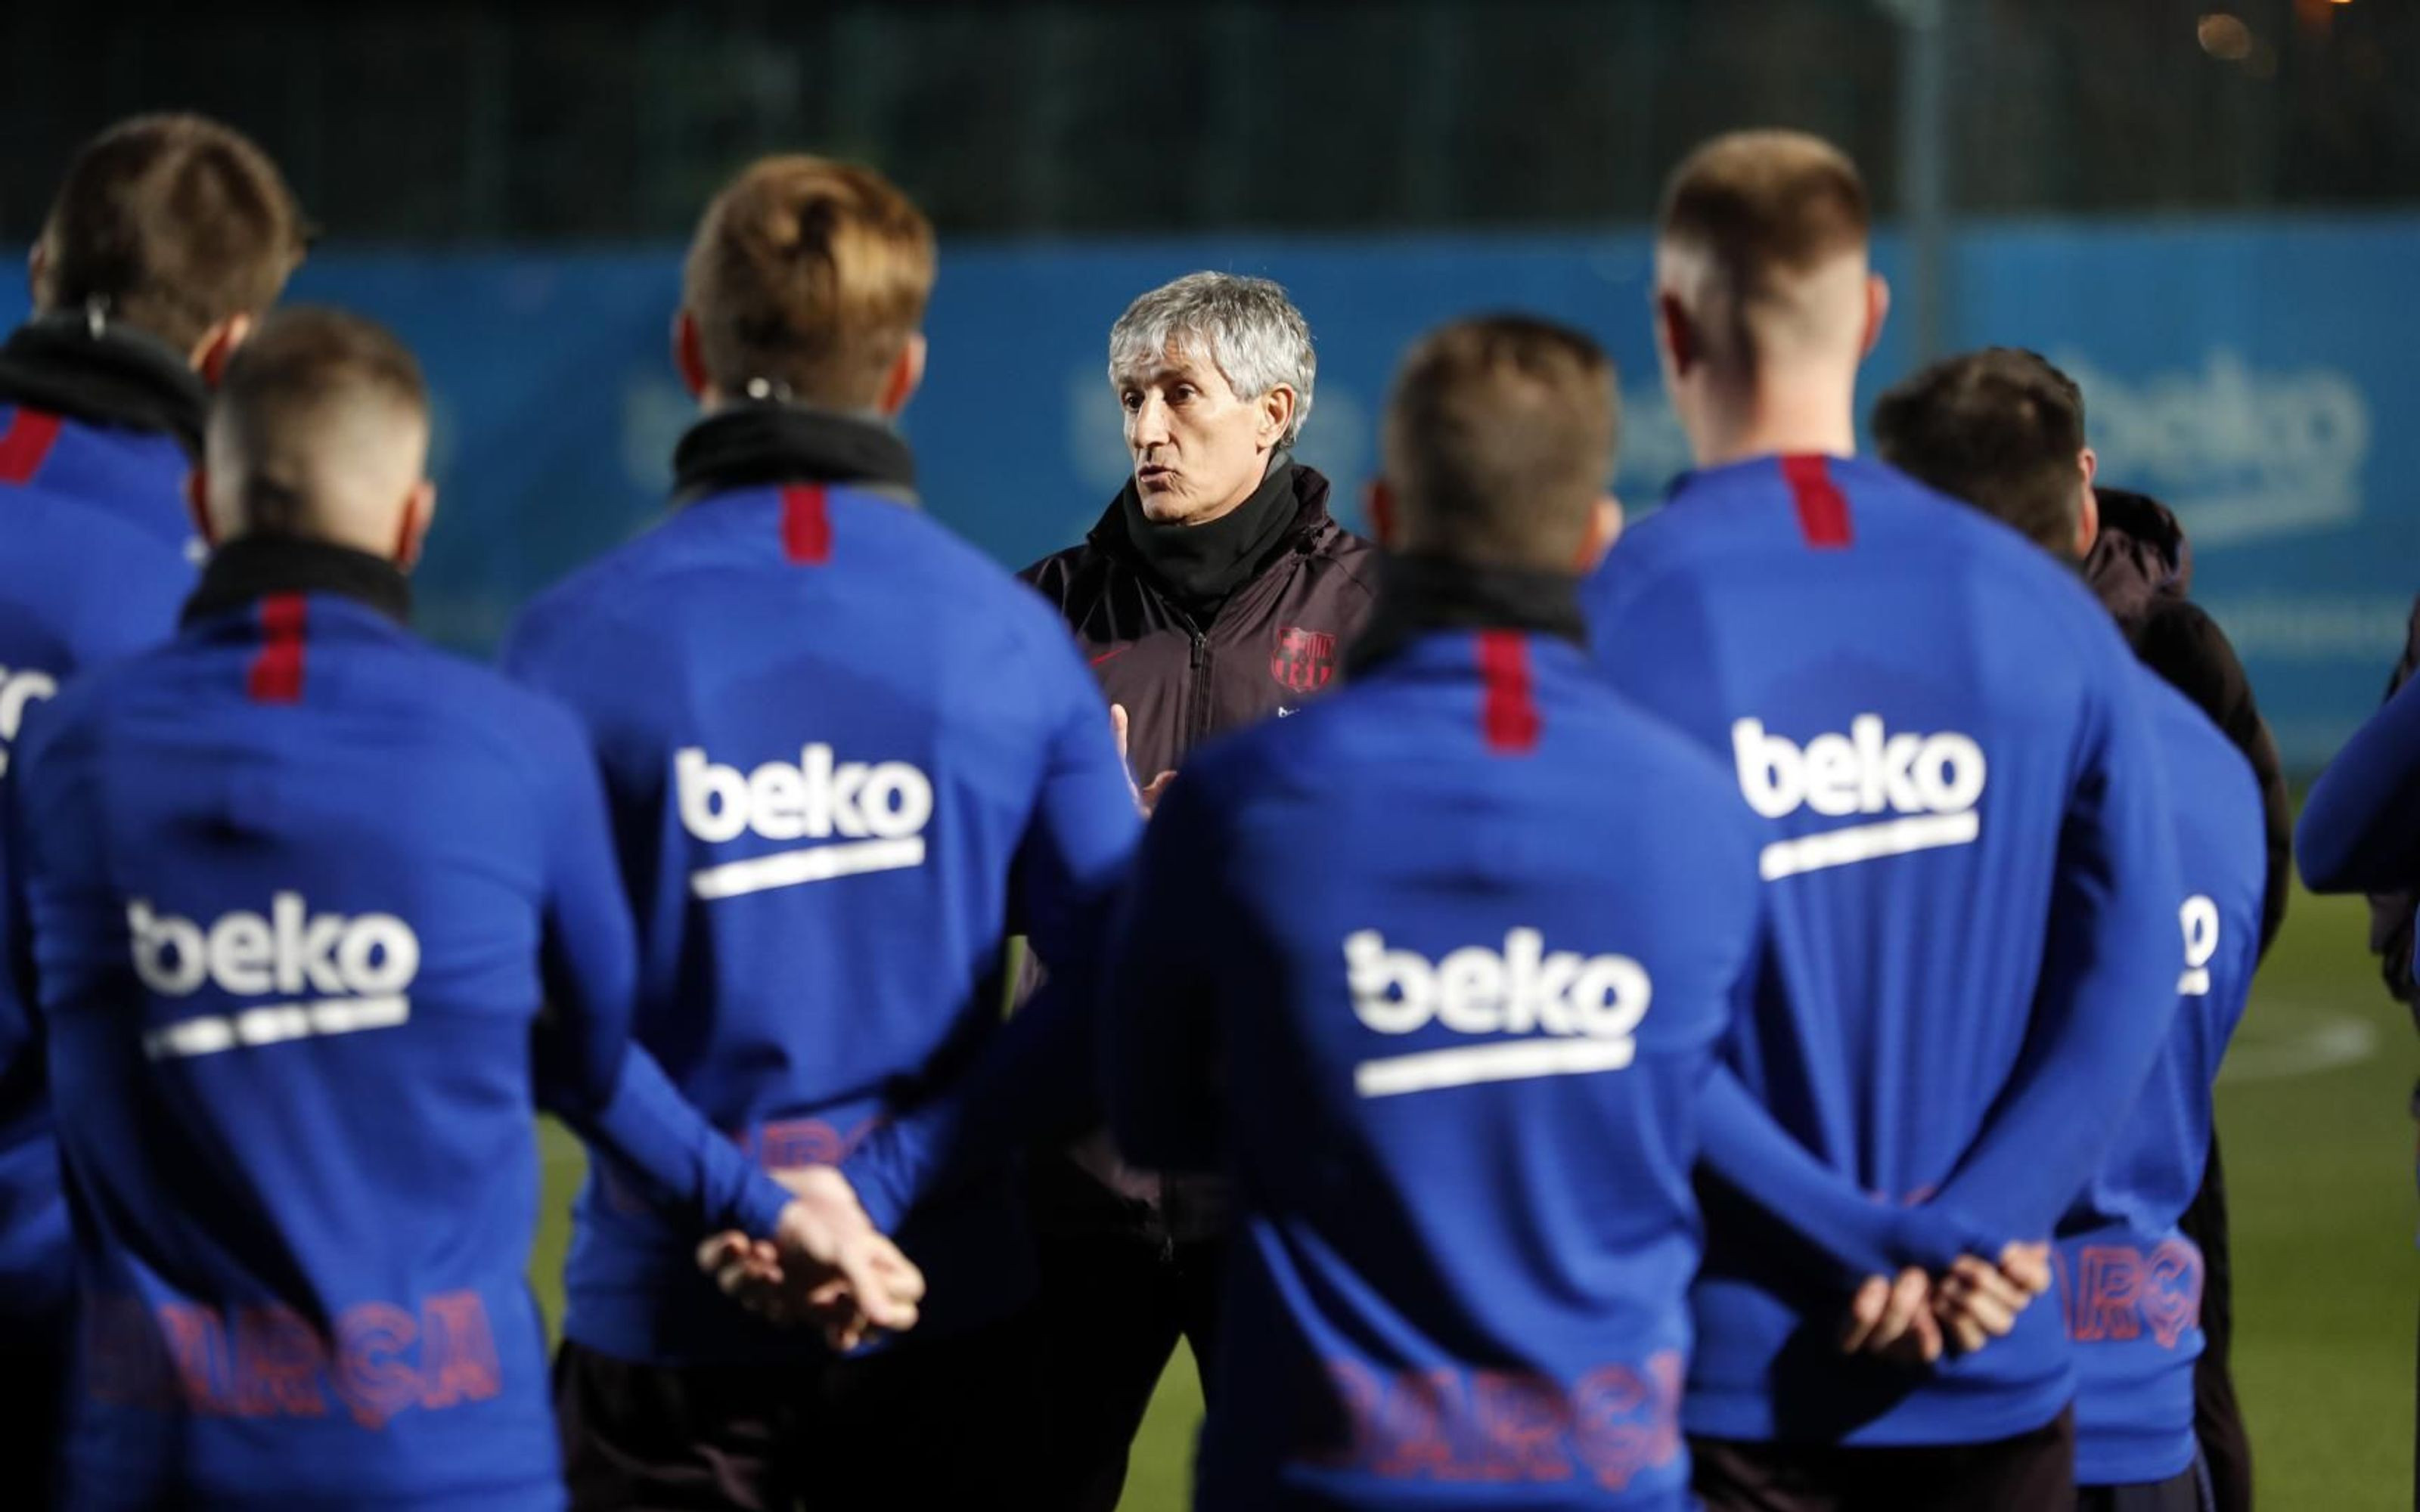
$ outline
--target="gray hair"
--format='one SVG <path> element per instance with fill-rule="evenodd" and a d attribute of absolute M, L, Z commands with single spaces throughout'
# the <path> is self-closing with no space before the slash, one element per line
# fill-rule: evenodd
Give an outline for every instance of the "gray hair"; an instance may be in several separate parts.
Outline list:
<path fill-rule="evenodd" d="M 1270 280 L 1215 271 L 1200 271 L 1184 276 L 1138 297 L 1112 327 L 1109 346 L 1109 375 L 1114 388 L 1126 376 L 1174 352 L 1210 362 L 1240 397 L 1257 399 L 1282 385 L 1296 395 L 1291 424 L 1279 444 L 1293 447 L 1311 409 L 1316 360 L 1309 325 L 1280 285 Z"/>

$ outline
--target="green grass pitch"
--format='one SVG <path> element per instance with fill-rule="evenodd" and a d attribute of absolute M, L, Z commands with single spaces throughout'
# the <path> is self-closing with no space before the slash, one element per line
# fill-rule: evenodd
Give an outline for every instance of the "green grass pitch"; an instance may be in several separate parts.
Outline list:
<path fill-rule="evenodd" d="M 2402 1010 L 2384 997 L 2364 947 L 2366 915 L 2358 903 L 2297 895 L 2286 932 L 2265 965 L 2220 1089 L 2218 1105 L 2232 1202 L 2237 1275 L 2237 1374 L 2256 1443 L 2261 1503 L 2276 1508 L 2364 1512 L 2408 1506 L 2411 1492 L 2414 1362 L 2413 1130 L 2403 1110 L 2412 1074 L 2412 1034 Z M 1179 1353 L 1137 1443 L 1125 1512 L 1171 1512 L 1185 1506 L 1189 1456 L 1201 1402 L 1189 1358 Z M 558 1309 L 560 1265 L 581 1157 L 569 1138 L 547 1130 L 546 1203 L 532 1276 L 551 1319 Z"/>

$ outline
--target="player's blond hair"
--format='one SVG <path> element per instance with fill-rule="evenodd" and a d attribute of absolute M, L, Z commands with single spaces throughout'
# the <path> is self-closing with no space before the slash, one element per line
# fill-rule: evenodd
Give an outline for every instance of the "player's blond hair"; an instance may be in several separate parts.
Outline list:
<path fill-rule="evenodd" d="M 871 168 L 804 154 L 762 159 L 744 171 L 708 206 L 685 264 L 685 305 L 697 326 L 706 373 L 720 390 L 735 397 L 757 391 L 834 408 L 863 409 L 877 404 L 885 378 L 922 322 L 936 276 L 936 243 L 930 222 L 905 194 Z"/>

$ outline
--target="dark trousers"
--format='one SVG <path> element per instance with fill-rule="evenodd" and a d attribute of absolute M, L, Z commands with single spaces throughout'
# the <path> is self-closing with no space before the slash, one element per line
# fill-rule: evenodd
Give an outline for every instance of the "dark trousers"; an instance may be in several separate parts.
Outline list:
<path fill-rule="evenodd" d="M 958 1335 L 909 1342 L 870 1356 L 776 1365 L 660 1366 L 621 1361 L 566 1341 L 554 1364 L 555 1402 L 572 1505 L 581 1512 L 875 1512 L 879 1509 L 1026 1506 L 1024 1459 L 1032 1442 L 1033 1357 L 1031 1326 L 1022 1319 Z"/>
<path fill-rule="evenodd" d="M 6 1505 L 49 1506 L 56 1485 L 66 1421 L 66 1387 L 70 1363 L 64 1347 L 42 1341 L 12 1341 L 0 1347 L 0 1466 L 5 1466 Z"/>
<path fill-rule="evenodd" d="M 2077 1512 L 2211 1512 L 2211 1485 L 2204 1465 L 2198 1462 L 2182 1473 L 2161 1482 L 2079 1488 L 2076 1504 Z"/>
<path fill-rule="evenodd" d="M 1124 1487 L 1131 1444 L 1180 1336 L 1191 1344 L 1206 1397 L 1214 1390 L 1222 1245 L 1215 1242 L 1164 1245 L 1139 1236 L 1092 1232 L 1046 1236 L 1040 1242 L 1041 1293 L 1038 1314 L 1045 1421 L 1031 1493 L 1017 1504 L 1046 1512 L 1113 1512 Z"/>
<path fill-rule="evenodd" d="M 2207 1470 L 2214 1512 L 2251 1512 L 2253 1502 L 2252 1450 L 2230 1370 L 2232 1329 L 2231 1259 L 2224 1172 L 2217 1137 L 2213 1130 L 2201 1188 L 2180 1222 L 2180 1228 L 2201 1250 L 2206 1267 L 2201 1311 L 2206 1348 L 2195 1363 L 2195 1433 Z"/>
<path fill-rule="evenodd" d="M 1708 1512 L 2063 1512 L 2075 1505 L 2073 1418 L 2069 1410 L 2041 1428 L 2012 1438 L 1975 1444 L 1875 1447 L 1754 1443 L 1692 1438 L 1693 1486 Z"/>

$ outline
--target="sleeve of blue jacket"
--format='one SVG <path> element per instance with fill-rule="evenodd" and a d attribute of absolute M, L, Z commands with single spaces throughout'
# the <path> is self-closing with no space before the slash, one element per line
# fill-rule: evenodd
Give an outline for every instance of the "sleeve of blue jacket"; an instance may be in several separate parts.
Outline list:
<path fill-rule="evenodd" d="M 1215 793 L 1182 778 L 1169 791 L 1149 825 L 1108 956 L 1097 1030 L 1103 1091 L 1111 1135 L 1125 1158 L 1156 1170 L 1203 1170 L 1218 1166 L 1220 1142 L 1215 1072 L 1218 1051 L 1216 956 L 1232 933 L 1221 924 L 1217 897 L 1224 873 Z"/>
<path fill-rule="evenodd" d="M 2013 1238 L 2043 1239 L 2107 1151 L 2162 1047 L 2173 1020 L 2183 951 L 2176 916 L 2181 896 L 2165 767 L 2137 690 L 2136 671 L 2113 634 L 2109 672 L 2096 680 L 2078 750 L 2077 778 L 2062 825 L 2046 952 L 2029 1031 L 2015 1072 L 1987 1118 L 1983 1131 L 1934 1200 Z"/>
<path fill-rule="evenodd" d="M 2305 885 L 2318 893 L 2400 891 L 2420 883 L 2420 679 L 2410 680 L 2356 732 L 2311 787 L 2296 833 L 2294 849 Z"/>
<path fill-rule="evenodd" d="M 593 1145 L 622 1162 L 660 1205 L 690 1213 L 699 1233 L 735 1227 L 762 1238 L 773 1234 L 788 1196 L 731 1140 L 718 1132 L 681 1096 L 659 1065 L 630 1036 L 637 971 L 635 931 L 623 897 L 599 777 L 584 744 L 551 764 L 550 877 L 543 926 L 542 963 L 547 1006 L 536 1038 L 539 1101 Z"/>
<path fill-rule="evenodd" d="M 1100 1119 L 1092 1048 L 1099 962 L 1115 902 L 1141 828 L 1133 790 L 1114 745 L 1108 715 L 1091 677 L 1063 636 L 1054 636 L 1040 659 L 1042 694 L 1058 711 L 1034 804 L 1016 861 L 1013 897 L 1032 947 L 1050 967 L 1049 980 L 1010 1020 L 959 1081 L 908 1114 L 872 1132 L 841 1167 L 877 1228 L 892 1229 L 918 1202 L 1029 1142 L 1076 1136 Z"/>

